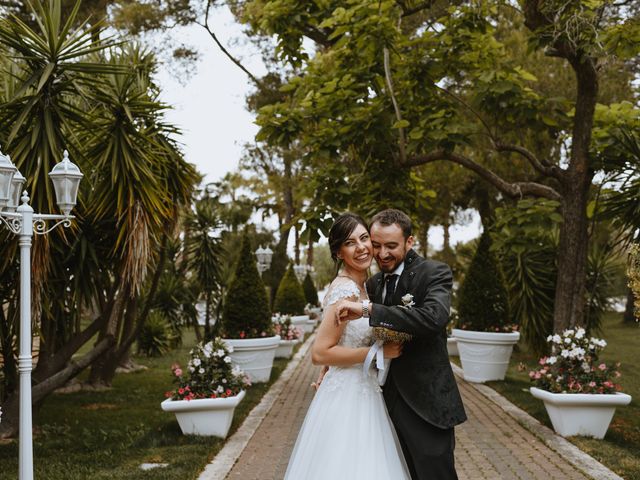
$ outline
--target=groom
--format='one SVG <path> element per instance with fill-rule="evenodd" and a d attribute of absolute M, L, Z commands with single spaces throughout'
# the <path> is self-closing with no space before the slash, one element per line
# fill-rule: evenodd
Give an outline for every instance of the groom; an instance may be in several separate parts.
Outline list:
<path fill-rule="evenodd" d="M 455 435 L 454 426 L 466 421 L 466 415 L 448 358 L 446 328 L 449 318 L 452 277 L 450 268 L 444 263 L 424 259 L 413 250 L 412 224 L 408 216 L 399 210 L 389 209 L 376 214 L 371 220 L 370 229 L 374 255 L 381 271 L 368 280 L 367 287 L 372 302 L 340 302 L 337 314 L 341 320 L 350 320 L 368 315 L 371 327 L 382 327 L 411 334 L 413 339 L 404 345 L 402 355 L 392 361 L 384 389 L 384 397 L 390 417 L 395 427 L 413 480 L 457 480 L 454 462 Z"/>

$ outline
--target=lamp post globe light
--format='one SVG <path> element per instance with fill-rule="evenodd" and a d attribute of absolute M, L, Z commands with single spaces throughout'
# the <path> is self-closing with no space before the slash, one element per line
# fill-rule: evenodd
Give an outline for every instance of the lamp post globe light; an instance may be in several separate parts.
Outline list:
<path fill-rule="evenodd" d="M 20 378 L 19 387 L 20 402 L 19 411 L 19 480 L 33 480 L 32 415 L 31 375 L 32 367 L 31 294 L 31 276 L 30 253 L 33 234 L 44 235 L 60 225 L 70 227 L 73 217 L 70 213 L 76 203 L 79 183 L 83 176 L 78 167 L 69 161 L 68 154 L 65 150 L 63 157 L 63 161 L 56 165 L 49 174 L 53 182 L 58 206 L 64 215 L 34 213 L 33 209 L 29 204 L 29 197 L 26 191 L 21 192 L 26 180 L 12 163 L 9 156 L 5 156 L 0 151 L 0 220 L 11 232 L 19 237 L 20 257 L 20 342 L 18 364 Z M 48 222 L 55 222 L 50 227 Z"/>
<path fill-rule="evenodd" d="M 255 253 L 257 261 L 257 266 L 260 273 L 261 274 L 270 268 L 271 263 L 273 255 L 273 251 L 269 247 L 265 248 L 259 246 Z"/>
<path fill-rule="evenodd" d="M 303 282 L 304 278 L 306 274 L 306 269 L 307 271 L 306 265 L 299 265 L 299 264 L 293 266 L 294 272 L 299 282 Z"/>

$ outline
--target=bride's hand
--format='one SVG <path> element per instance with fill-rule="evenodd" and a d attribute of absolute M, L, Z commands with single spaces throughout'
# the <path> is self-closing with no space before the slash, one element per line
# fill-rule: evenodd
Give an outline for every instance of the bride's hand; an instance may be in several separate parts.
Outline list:
<path fill-rule="evenodd" d="M 316 381 L 311 384 L 312 387 L 317 391 L 325 376 L 329 368 L 328 366 L 323 366 Z"/>
<path fill-rule="evenodd" d="M 402 354 L 403 344 L 394 342 L 385 343 L 383 347 L 384 357 L 389 359 L 398 358 Z"/>
<path fill-rule="evenodd" d="M 362 315 L 362 303 L 346 300 L 342 300 L 337 303 L 335 314 L 335 320 L 336 326 L 345 321 L 354 320 L 360 318 Z"/>

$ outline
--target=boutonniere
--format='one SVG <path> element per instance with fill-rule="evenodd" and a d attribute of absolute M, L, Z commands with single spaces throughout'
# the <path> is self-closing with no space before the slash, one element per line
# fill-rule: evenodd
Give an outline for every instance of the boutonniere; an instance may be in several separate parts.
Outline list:
<path fill-rule="evenodd" d="M 415 303 L 413 300 L 413 295 L 409 293 L 408 293 L 401 297 L 401 299 L 404 307 L 409 308 L 411 308 Z"/>

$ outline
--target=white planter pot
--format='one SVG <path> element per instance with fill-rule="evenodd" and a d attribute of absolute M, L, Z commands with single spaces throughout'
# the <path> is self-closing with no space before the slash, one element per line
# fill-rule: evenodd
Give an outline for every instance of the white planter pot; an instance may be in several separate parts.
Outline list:
<path fill-rule="evenodd" d="M 467 381 L 477 383 L 495 380 L 503 380 L 505 376 L 514 344 L 518 342 L 520 336 L 520 332 L 504 333 L 482 332 L 453 329 L 452 333 L 456 340 L 466 382 Z"/>
<path fill-rule="evenodd" d="M 616 407 L 628 405 L 633 397 L 625 393 L 604 394 L 553 393 L 531 386 L 530 391 L 534 397 L 542 400 L 556 432 L 563 436 L 581 435 L 600 439 L 604 437 L 615 412 Z"/>
<path fill-rule="evenodd" d="M 233 352 L 229 354 L 233 364 L 239 366 L 249 377 L 252 383 L 266 382 L 269 380 L 276 349 L 277 349 L 280 341 L 280 336 L 276 335 L 271 337 L 243 339 L 223 339 L 225 343 L 233 347 Z"/>
<path fill-rule="evenodd" d="M 448 356 L 459 356 L 459 352 L 457 344 L 457 339 L 454 337 L 450 337 L 448 338 L 447 339 L 447 346 Z"/>
<path fill-rule="evenodd" d="M 294 326 L 299 328 L 305 333 L 312 333 L 314 325 L 311 325 L 309 315 L 298 315 L 291 317 L 291 322 Z"/>
<path fill-rule="evenodd" d="M 174 413 L 179 424 L 183 434 L 199 435 L 204 436 L 214 436 L 222 438 L 226 437 L 232 422 L 234 411 L 236 407 L 245 396 L 245 391 L 241 391 L 238 395 L 226 398 L 183 400 L 175 400 L 167 399 L 161 403 L 161 408 L 165 411 Z"/>
<path fill-rule="evenodd" d="M 281 340 L 276 350 L 275 358 L 290 358 L 292 354 L 295 345 L 301 341 L 297 339 L 295 340 Z"/>

